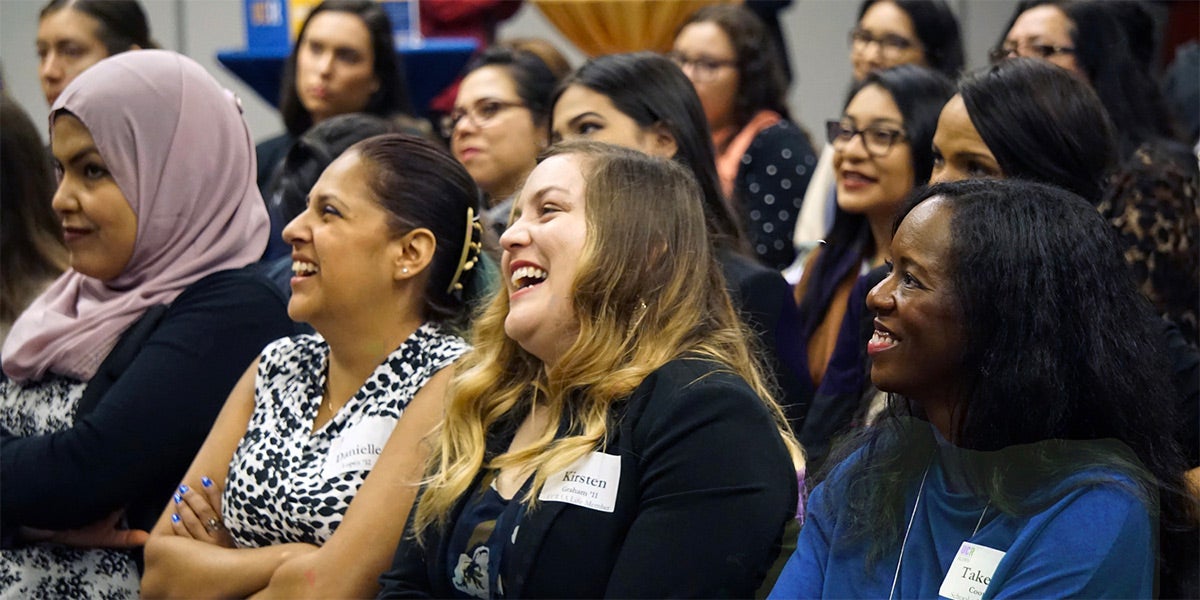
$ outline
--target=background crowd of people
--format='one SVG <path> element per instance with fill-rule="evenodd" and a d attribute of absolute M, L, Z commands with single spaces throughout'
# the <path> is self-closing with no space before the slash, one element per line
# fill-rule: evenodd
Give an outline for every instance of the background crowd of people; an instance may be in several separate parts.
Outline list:
<path fill-rule="evenodd" d="M 512 3 L 482 1 L 430 11 L 427 26 L 471 34 L 481 47 L 431 106 L 412 106 L 387 12 L 375 0 L 324 0 L 303 18 L 285 66 L 279 105 L 285 131 L 255 145 L 238 99 L 192 58 L 159 47 L 137 0 L 51 0 L 37 22 L 38 73 L 49 109 L 48 149 L 24 110 L 5 93 L 0 103 L 3 173 L 0 308 L 0 597 L 927 597 L 1200 597 L 1200 145 L 1190 112 L 1164 93 L 1196 94 L 1197 77 L 1159 81 L 1154 20 L 1137 0 L 1022 1 L 996 35 L 989 66 L 967 70 L 958 18 L 943 0 L 863 0 L 846 41 L 852 76 L 818 138 L 793 119 L 785 96 L 792 78 L 769 7 L 717 3 L 679 20 L 670 50 L 596 55 L 574 68 L 552 44 L 534 38 L 495 40 L 495 22 L 513 13 Z"/>

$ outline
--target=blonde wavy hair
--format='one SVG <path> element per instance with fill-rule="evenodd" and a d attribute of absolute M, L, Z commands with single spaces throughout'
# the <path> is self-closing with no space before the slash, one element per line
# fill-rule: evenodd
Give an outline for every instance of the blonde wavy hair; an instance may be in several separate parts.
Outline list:
<path fill-rule="evenodd" d="M 571 142 L 554 146 L 543 156 L 575 156 L 584 176 L 587 235 L 574 287 L 574 310 L 579 322 L 579 335 L 551 369 L 506 336 L 503 325 L 509 309 L 508 292 L 502 289 L 476 320 L 473 332 L 474 350 L 462 360 L 452 385 L 447 411 L 431 452 L 428 478 L 413 521 L 417 538 L 432 522 L 443 528 L 453 505 L 468 490 L 480 469 L 518 465 L 533 470 L 532 489 L 520 500 L 533 505 L 547 478 L 606 444 L 612 404 L 628 397 L 648 375 L 673 359 L 686 355 L 714 361 L 747 381 L 773 415 L 780 435 L 798 466 L 803 457 L 750 346 L 754 336 L 735 312 L 708 238 L 698 184 L 684 166 L 627 149 L 593 142 Z M 485 447 L 490 433 L 519 424 L 535 402 L 553 425 L 528 448 L 489 457 Z M 568 421 L 565 437 L 557 435 L 564 418 Z"/>

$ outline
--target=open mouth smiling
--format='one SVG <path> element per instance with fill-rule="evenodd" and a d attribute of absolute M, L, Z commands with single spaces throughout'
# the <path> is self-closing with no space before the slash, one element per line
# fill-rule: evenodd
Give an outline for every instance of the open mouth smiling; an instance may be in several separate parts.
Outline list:
<path fill-rule="evenodd" d="M 540 268 L 532 266 L 522 266 L 513 271 L 510 279 L 514 292 L 538 285 L 545 281 L 548 275 L 546 271 Z"/>

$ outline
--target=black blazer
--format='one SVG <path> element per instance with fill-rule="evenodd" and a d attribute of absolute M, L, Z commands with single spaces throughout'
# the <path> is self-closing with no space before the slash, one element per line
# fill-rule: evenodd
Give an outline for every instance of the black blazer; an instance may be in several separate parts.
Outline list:
<path fill-rule="evenodd" d="M 543 502 L 524 515 L 514 538 L 504 548 L 501 575 L 506 597 L 750 597 L 779 553 L 785 524 L 794 519 L 797 501 L 797 474 L 767 410 L 745 381 L 709 361 L 679 358 L 649 375 L 627 401 L 616 404 L 606 453 L 620 456 L 621 470 L 614 512 L 607 513 L 561 502 Z M 430 527 L 423 550 L 406 531 L 391 569 L 382 576 L 380 598 L 447 597 L 453 595 L 442 532 Z M 450 528 L 463 509 L 462 499 L 453 510 Z"/>

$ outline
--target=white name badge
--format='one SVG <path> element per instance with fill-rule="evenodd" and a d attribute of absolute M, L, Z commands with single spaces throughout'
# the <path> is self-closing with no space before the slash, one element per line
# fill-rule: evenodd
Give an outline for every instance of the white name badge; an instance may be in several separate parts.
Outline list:
<path fill-rule="evenodd" d="M 396 426 L 398 420 L 383 416 L 366 417 L 343 432 L 340 436 L 333 440 L 322 473 L 323 479 L 330 479 L 351 471 L 371 470 Z"/>
<path fill-rule="evenodd" d="M 953 600 L 980 600 L 991 582 L 994 573 L 998 565 L 1005 555 L 1005 552 L 964 541 L 961 546 L 939 590 L 939 596 Z"/>
<path fill-rule="evenodd" d="M 620 478 L 621 460 L 619 456 L 595 451 L 585 456 L 563 471 L 552 475 L 548 478 L 538 498 L 542 501 L 563 502 L 599 511 L 610 513 L 614 511 Z"/>

